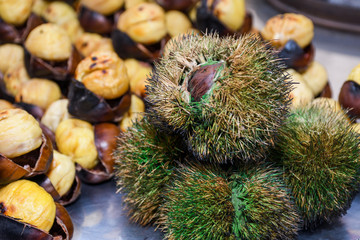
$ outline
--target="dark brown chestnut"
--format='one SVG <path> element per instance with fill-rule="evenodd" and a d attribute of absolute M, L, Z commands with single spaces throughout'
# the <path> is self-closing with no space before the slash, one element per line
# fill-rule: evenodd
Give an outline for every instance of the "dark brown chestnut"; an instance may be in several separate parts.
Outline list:
<path fill-rule="evenodd" d="M 340 91 L 339 98 L 339 102 L 342 107 L 343 108 L 347 110 L 350 117 L 355 118 L 359 118 L 360 116 L 360 86 L 356 81 L 352 80 L 348 80 L 343 83 L 343 84 Z"/>
<path fill-rule="evenodd" d="M 328 98 L 332 98 L 332 90 L 329 82 L 328 82 L 323 90 L 319 95 L 315 96 L 315 98 L 322 97 Z"/>
<path fill-rule="evenodd" d="M 112 153 L 116 147 L 116 141 L 117 137 L 120 133 L 119 127 L 114 124 L 110 123 L 101 123 L 94 126 L 95 139 L 95 143 L 98 153 L 98 157 L 99 161 L 97 165 L 91 169 L 86 169 L 77 164 L 77 173 L 81 180 L 87 183 L 93 184 L 97 184 L 108 180 L 113 177 L 114 173 L 114 159 Z"/>
<path fill-rule="evenodd" d="M 79 13 L 78 17 L 80 24 L 84 29 L 87 32 L 102 34 L 109 34 L 113 30 L 114 22 L 114 18 L 113 16 L 109 17 L 105 16 L 102 14 L 92 10 L 84 6 L 80 6 Z"/>
<path fill-rule="evenodd" d="M 117 99 L 107 100 L 95 94 L 86 88 L 83 83 L 73 79 L 71 82 L 69 90 L 68 99 L 69 99 L 68 110 L 70 114 L 80 119 L 90 122 L 94 123 L 110 121 L 119 121 L 124 113 L 128 111 L 131 103 L 131 96 L 130 91 Z"/>

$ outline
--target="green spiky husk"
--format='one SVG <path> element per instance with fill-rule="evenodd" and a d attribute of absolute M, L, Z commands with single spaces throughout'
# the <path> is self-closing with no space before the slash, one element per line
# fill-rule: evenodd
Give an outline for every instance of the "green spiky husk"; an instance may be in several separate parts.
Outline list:
<path fill-rule="evenodd" d="M 284 170 L 284 178 L 286 183 L 291 189 L 296 203 L 302 216 L 305 229 L 313 229 L 323 222 L 331 222 L 337 217 L 343 215 L 350 206 L 352 200 L 359 186 L 360 153 L 358 136 L 351 128 L 350 124 L 344 113 L 334 111 L 329 108 L 324 108 L 309 105 L 305 107 L 294 109 L 285 123 L 280 130 L 279 134 L 279 138 L 276 145 L 276 153 L 274 159 Z"/>
<path fill-rule="evenodd" d="M 295 204 L 290 193 L 281 177 L 281 171 L 265 165 L 258 165 L 260 166 L 245 167 L 231 177 L 232 201 L 235 213 L 233 225 L 232 229 L 237 239 L 255 240 L 262 239 L 295 239 L 299 229 L 300 217 Z"/>
<path fill-rule="evenodd" d="M 146 225 L 155 222 L 159 216 L 159 207 L 162 203 L 161 195 L 165 186 L 169 181 L 175 167 L 183 152 L 180 150 L 181 144 L 180 139 L 168 133 L 161 132 L 148 122 L 147 116 L 139 122 L 135 123 L 133 127 L 119 136 L 117 143 L 117 147 L 114 153 L 115 161 L 115 175 L 117 183 L 118 191 L 124 194 L 123 200 L 132 220 L 142 225 Z"/>
<path fill-rule="evenodd" d="M 197 240 L 208 239 L 235 239 L 231 232 L 233 213 L 233 207 L 231 203 L 231 190 L 224 175 L 215 171 L 212 167 L 198 166 L 183 166 L 176 171 L 174 180 L 169 187 L 166 193 L 164 206 L 162 207 L 164 215 L 159 223 L 163 227 L 166 232 L 166 239 L 186 240 L 191 239 Z"/>
<path fill-rule="evenodd" d="M 197 35 L 189 35 L 171 42 L 165 54 L 155 66 L 153 74 L 149 80 L 146 99 L 150 107 L 149 113 L 161 120 L 155 124 L 163 125 L 181 133 L 187 139 L 188 147 L 198 159 L 206 159 L 214 162 L 243 161 L 262 159 L 270 146 L 272 146 L 274 134 L 287 115 L 289 102 L 289 92 L 291 88 L 291 84 L 283 73 L 283 67 L 272 50 L 263 41 L 253 36 L 244 36 L 240 38 L 228 37 L 220 38 L 216 35 L 207 35 L 202 37 Z M 194 101 L 187 87 L 192 73 L 201 65 L 211 62 L 221 62 L 225 62 L 225 67 L 208 93 L 204 95 L 200 101 Z"/>

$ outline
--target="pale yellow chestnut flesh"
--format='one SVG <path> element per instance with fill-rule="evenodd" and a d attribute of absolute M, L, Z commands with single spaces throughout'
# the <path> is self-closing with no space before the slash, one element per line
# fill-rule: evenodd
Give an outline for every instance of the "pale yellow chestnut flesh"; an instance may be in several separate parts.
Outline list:
<path fill-rule="evenodd" d="M 310 19 L 300 14 L 290 13 L 286 13 L 284 14 L 275 16 L 268 20 L 264 28 L 262 29 L 261 34 L 265 40 L 270 40 L 274 46 L 279 47 L 283 47 L 289 40 L 293 40 L 302 48 L 304 48 L 310 44 L 313 38 L 314 34 L 314 25 Z"/>
<path fill-rule="evenodd" d="M 4 155 L 9 158 L 13 158 L 27 153 L 38 148 L 42 142 L 42 131 L 38 123 L 32 115 L 21 109 L 8 109 L 0 111 L 0 152 Z"/>
<path fill-rule="evenodd" d="M 18 26 L 24 24 L 31 12 L 33 3 L 33 0 L 0 0 L 0 17 L 6 22 L 13 25 Z"/>
<path fill-rule="evenodd" d="M 119 126 L 122 131 L 125 131 L 134 124 L 132 123 L 134 122 L 141 119 L 145 110 L 145 105 L 142 99 L 136 96 L 137 95 L 132 95 L 131 98 L 131 105 L 129 110 L 124 116 Z"/>
<path fill-rule="evenodd" d="M 0 70 L 4 75 L 8 69 L 13 66 L 24 62 L 24 51 L 22 47 L 18 45 L 14 44 L 4 44 L 0 46 Z"/>
<path fill-rule="evenodd" d="M 86 33 L 83 33 L 76 39 L 75 44 L 76 49 L 84 56 L 86 57 L 93 53 L 93 52 L 100 51 L 114 51 L 114 49 L 112 45 L 111 39 L 103 37 L 101 35 L 93 33 L 89 33 L 85 32 Z"/>
<path fill-rule="evenodd" d="M 189 31 L 190 28 L 191 30 L 192 25 L 188 17 L 183 13 L 179 11 L 173 10 L 171 10 L 166 12 L 165 16 L 166 28 L 170 36 L 173 37 L 183 33 L 185 33 Z"/>
<path fill-rule="evenodd" d="M 291 80 L 293 81 L 294 85 L 293 84 L 293 89 L 290 94 L 290 98 L 292 99 L 291 106 L 293 108 L 304 106 L 309 103 L 313 100 L 314 96 L 311 90 L 307 85 L 301 74 L 292 69 L 287 69 L 287 73 L 291 76 Z"/>
<path fill-rule="evenodd" d="M 10 109 L 14 109 L 15 107 L 14 105 L 7 101 L 6 100 L 0 99 L 0 111 L 3 110 Z"/>
<path fill-rule="evenodd" d="M 37 79 L 35 78 L 23 84 L 20 90 L 17 94 L 15 98 L 16 102 L 22 102 L 35 105 L 45 110 L 49 105 L 55 101 L 60 99 L 61 95 L 61 91 L 59 86 L 55 82 L 45 79 Z"/>
<path fill-rule="evenodd" d="M 15 218 L 22 222 L 30 224 L 46 232 L 50 230 L 54 222 L 55 217 L 56 213 L 56 206 L 52 196 L 36 183 L 28 180 L 19 180 L 9 184 L 5 186 L 0 189 L 0 198 L 1 212 L 5 215 Z"/>
<path fill-rule="evenodd" d="M 61 99 L 52 103 L 46 110 L 41 120 L 41 123 L 48 127 L 51 131 L 55 132 L 60 122 L 67 119 L 71 118 L 71 116 L 68 111 L 68 106 L 69 100 L 67 99 Z"/>
<path fill-rule="evenodd" d="M 92 169 L 98 162 L 98 155 L 96 147 L 94 137 L 95 139 L 93 126 L 89 123 L 82 120 L 76 119 L 68 119 L 61 122 L 58 126 L 55 133 L 56 143 L 60 152 L 61 153 L 71 157 L 73 161 L 79 164 L 83 167 L 88 169 Z"/>
<path fill-rule="evenodd" d="M 209 7 L 214 4 L 213 10 L 212 11 L 215 17 L 217 17 L 224 25 L 230 29 L 235 32 L 240 29 L 244 22 L 245 18 L 246 11 L 245 4 L 245 0 L 222 0 L 216 1 L 212 0 L 208 0 L 207 4 L 208 6 Z"/>
<path fill-rule="evenodd" d="M 16 96 L 21 89 L 23 85 L 24 84 L 30 80 L 30 78 L 23 63 L 19 63 L 10 67 L 5 73 L 4 77 L 4 81 L 6 88 L 6 89 L 11 95 Z"/>
<path fill-rule="evenodd" d="M 348 77 L 347 80 L 351 80 L 356 82 L 356 83 L 360 84 L 360 64 L 357 65 L 357 66 L 353 68 Z"/>
<path fill-rule="evenodd" d="M 102 14 L 107 15 L 111 14 L 118 10 L 123 6 L 124 2 L 124 0 L 80 0 L 80 4 L 81 4 L 92 10 Z"/>
<path fill-rule="evenodd" d="M 341 106 L 339 102 L 335 100 L 330 98 L 320 97 L 319 98 L 315 98 L 311 103 L 311 105 L 320 106 L 318 107 L 328 108 L 334 111 L 342 111 L 342 110 Z"/>
<path fill-rule="evenodd" d="M 78 65 L 75 72 L 75 79 L 83 83 L 87 89 L 100 96 L 106 99 L 113 99 L 117 98 L 121 96 L 127 92 L 129 88 L 129 81 L 125 65 L 123 61 L 119 58 L 115 52 L 105 51 L 101 51 L 99 52 L 95 52 L 86 58 L 81 61 Z"/>
<path fill-rule="evenodd" d="M 126 67 L 130 82 L 130 91 L 138 96 L 140 96 L 144 97 L 146 89 L 147 79 L 150 75 L 152 71 L 152 67 L 149 65 L 147 65 L 138 61 L 134 59 L 127 59 L 124 61 Z"/>
<path fill-rule="evenodd" d="M 136 42 L 147 44 L 152 44 L 157 42 L 161 40 L 167 33 L 165 21 L 165 11 L 158 5 L 154 3 L 143 3 L 130 8 L 120 15 L 119 19 L 117 23 L 117 28 L 121 31 L 126 33 Z"/>
<path fill-rule="evenodd" d="M 25 46 L 28 51 L 35 56 L 46 60 L 53 61 L 60 61 L 67 60 L 70 56 L 72 51 L 72 47 L 71 40 L 65 30 L 53 23 L 47 23 L 38 26 L 31 31 L 25 42 Z"/>
<path fill-rule="evenodd" d="M 304 73 L 302 73 L 303 78 L 312 91 L 314 96 L 316 96 L 320 94 L 328 83 L 328 77 L 327 72 L 324 66 L 319 63 L 320 62 L 313 61 Z"/>
<path fill-rule="evenodd" d="M 54 150 L 53 155 L 53 160 L 48 172 L 46 174 L 55 188 L 56 190 L 59 194 L 61 196 L 65 195 L 70 189 L 73 184 L 75 177 L 75 172 L 76 172 L 74 163 L 70 157 L 60 153 L 58 151 Z"/>

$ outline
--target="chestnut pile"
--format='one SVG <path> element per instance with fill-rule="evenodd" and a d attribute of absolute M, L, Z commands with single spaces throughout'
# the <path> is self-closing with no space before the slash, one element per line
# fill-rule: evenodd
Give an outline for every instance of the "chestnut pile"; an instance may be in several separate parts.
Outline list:
<path fill-rule="evenodd" d="M 311 20 L 303 15 L 291 13 L 287 13 L 283 14 L 277 15 L 267 21 L 266 24 L 260 33 L 263 39 L 270 41 L 271 45 L 279 51 L 278 55 L 282 60 L 283 64 L 288 68 L 287 72 L 296 84 L 291 94 L 292 98 L 292 106 L 295 107 L 308 104 L 316 97 L 324 97 L 331 98 L 332 94 L 326 70 L 322 64 L 314 60 L 315 48 L 312 42 L 314 35 L 314 26 Z"/>
<path fill-rule="evenodd" d="M 216 32 L 221 35 L 240 35 L 252 31 L 252 17 L 245 7 L 245 0 L 220 1 L 178 0 L 171 1 L 149 0 L 81 0 L 75 1 L 18 0 L 14 1 L 0 1 L 0 182 L 0 218 L 1 224 L 0 233 L 10 239 L 44 238 L 71 239 L 73 228 L 70 217 L 62 206 L 73 203 L 80 195 L 81 183 L 97 184 L 111 179 L 114 175 L 114 159 L 112 154 L 116 144 L 116 137 L 133 125 L 134 121 L 142 119 L 145 109 L 146 85 L 147 79 L 151 74 L 154 64 L 166 49 L 166 43 L 172 38 L 177 38 L 187 33 L 200 34 L 207 32 Z"/>

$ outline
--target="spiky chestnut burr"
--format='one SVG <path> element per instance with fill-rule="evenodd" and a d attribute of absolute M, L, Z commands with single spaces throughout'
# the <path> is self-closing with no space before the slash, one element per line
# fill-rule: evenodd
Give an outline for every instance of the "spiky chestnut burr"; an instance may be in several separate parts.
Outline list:
<path fill-rule="evenodd" d="M 142 225 L 146 225 L 153 222 L 159 218 L 159 206 L 163 203 L 162 195 L 164 187 L 169 181 L 176 165 L 176 161 L 180 159 L 182 152 L 180 149 L 179 138 L 175 137 L 170 134 L 161 132 L 148 122 L 147 116 L 141 120 L 137 122 L 130 128 L 126 132 L 122 132 L 118 138 L 117 147 L 114 153 L 115 161 L 115 177 L 117 181 L 117 187 L 123 194 L 123 199 L 130 216 L 131 220 Z"/>
<path fill-rule="evenodd" d="M 214 162 L 223 162 L 254 159 L 261 159 L 272 144 L 274 135 L 286 116 L 288 111 L 290 83 L 283 71 L 284 69 L 268 45 L 255 36 L 244 36 L 240 38 L 229 37 L 221 38 L 216 35 L 207 35 L 202 37 L 197 35 L 184 35 L 171 42 L 159 63 L 155 63 L 155 68 L 147 86 L 148 94 L 146 99 L 150 106 L 150 114 L 162 120 L 156 124 L 168 127 L 185 136 L 189 148 L 200 159 L 209 159 Z"/>
<path fill-rule="evenodd" d="M 297 206 L 303 219 L 303 229 L 313 229 L 324 222 L 330 223 L 337 217 L 343 215 L 350 206 L 352 200 L 359 187 L 360 152 L 358 136 L 351 127 L 350 123 L 343 112 L 334 110 L 316 105 L 307 105 L 309 106 L 294 109 L 284 124 L 279 131 L 279 136 L 276 145 L 277 154 L 274 158 L 279 165 L 284 171 L 284 178 L 286 183 L 292 191 Z"/>
<path fill-rule="evenodd" d="M 227 178 L 227 173 L 211 166 L 190 165 L 180 167 L 176 172 L 174 179 L 165 195 L 165 202 L 162 210 L 163 216 L 159 222 L 167 232 L 166 237 L 170 239 L 286 239 L 292 239 L 296 237 L 299 224 L 299 216 L 293 201 L 280 177 L 280 172 L 268 166 L 262 166 L 245 167 L 232 175 L 230 179 Z"/>

